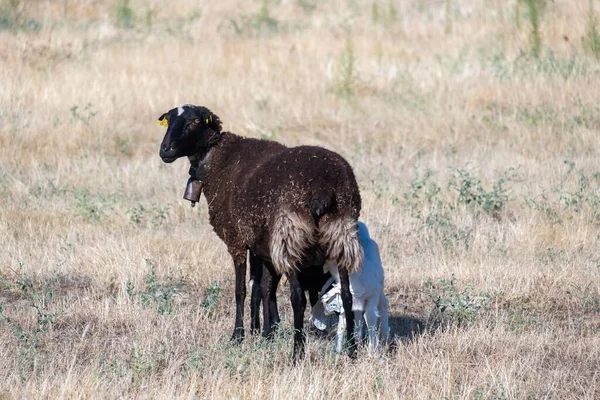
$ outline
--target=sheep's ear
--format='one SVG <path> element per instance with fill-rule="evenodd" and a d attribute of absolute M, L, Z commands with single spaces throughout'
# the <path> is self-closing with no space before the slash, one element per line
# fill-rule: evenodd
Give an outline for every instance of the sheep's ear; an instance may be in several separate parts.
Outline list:
<path fill-rule="evenodd" d="M 158 121 L 159 125 L 167 127 L 168 125 L 167 113 L 163 113 L 158 119 Z"/>
<path fill-rule="evenodd" d="M 210 128 L 220 133 L 222 128 L 221 123 L 219 117 L 211 112 L 210 112 L 204 117 L 205 119 L 205 124 Z"/>

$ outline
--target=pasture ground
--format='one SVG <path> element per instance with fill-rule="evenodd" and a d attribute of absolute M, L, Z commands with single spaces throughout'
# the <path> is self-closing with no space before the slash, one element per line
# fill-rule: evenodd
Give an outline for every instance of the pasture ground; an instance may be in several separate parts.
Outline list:
<path fill-rule="evenodd" d="M 83 1 L 1 0 L 0 9 L 0 398 L 249 398 L 588 399 L 600 398 L 600 147 L 599 143 L 600 39 L 597 17 L 588 1 L 501 0 L 359 1 L 270 0 L 166 3 L 154 0 Z M 290 308 L 285 285 L 278 300 L 285 324 L 272 344 L 253 336 L 237 347 L 228 342 L 233 325 L 233 270 L 229 256 L 208 223 L 205 199 L 194 210 L 181 198 L 187 178 L 187 163 L 163 164 L 156 153 L 164 131 L 155 121 L 161 113 L 184 102 L 206 105 L 222 118 L 225 129 L 244 135 L 278 140 L 288 145 L 315 144 L 340 152 L 353 165 L 363 195 L 362 215 L 382 251 L 395 342 L 382 357 L 363 350 L 355 362 L 331 352 L 332 341 L 310 333 L 306 360 L 291 366 Z"/>

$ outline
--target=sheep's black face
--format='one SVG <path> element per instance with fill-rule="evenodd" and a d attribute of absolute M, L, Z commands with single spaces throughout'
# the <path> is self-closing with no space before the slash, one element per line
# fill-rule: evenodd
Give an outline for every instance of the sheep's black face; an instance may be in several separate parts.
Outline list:
<path fill-rule="evenodd" d="M 158 118 L 161 125 L 167 125 L 167 130 L 160 147 L 160 156 L 164 162 L 170 163 L 181 157 L 197 155 L 204 149 L 208 149 L 209 145 L 214 138 L 221 130 L 221 124 L 220 119 L 207 108 L 191 105 L 186 105 L 172 109 Z"/>

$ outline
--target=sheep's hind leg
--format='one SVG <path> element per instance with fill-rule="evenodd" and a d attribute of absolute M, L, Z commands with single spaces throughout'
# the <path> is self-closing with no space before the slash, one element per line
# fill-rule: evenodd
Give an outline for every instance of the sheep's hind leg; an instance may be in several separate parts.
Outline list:
<path fill-rule="evenodd" d="M 251 311 L 251 334 L 255 334 L 260 331 L 260 306 L 262 294 L 263 264 L 261 258 L 250 252 L 250 271 Z M 268 320 L 264 319 L 265 325 L 268 324 Z"/>
<path fill-rule="evenodd" d="M 305 336 L 303 331 L 304 319 L 304 315 L 306 307 L 306 297 L 303 289 L 301 286 L 295 271 L 292 271 L 286 274 L 286 275 L 290 284 L 290 292 L 291 300 L 294 316 L 294 337 L 293 358 L 295 363 L 304 356 Z"/>
<path fill-rule="evenodd" d="M 262 292 L 263 304 L 263 337 L 272 339 L 275 330 L 280 322 L 278 311 L 276 294 L 281 275 L 276 273 L 271 263 L 264 261 L 263 266 Z"/>
<path fill-rule="evenodd" d="M 342 302 L 346 321 L 346 335 L 348 355 L 352 358 L 356 358 L 356 343 L 354 335 L 354 314 L 352 311 L 352 296 L 349 285 L 349 278 L 348 271 L 344 268 L 339 268 Z"/>
<path fill-rule="evenodd" d="M 231 339 L 235 342 L 240 342 L 244 337 L 244 329 L 243 325 L 244 309 L 243 310 L 246 294 L 245 278 L 246 272 L 246 260 L 245 257 L 239 261 L 235 261 L 235 277 L 236 281 L 235 290 L 236 312 L 234 331 Z"/>

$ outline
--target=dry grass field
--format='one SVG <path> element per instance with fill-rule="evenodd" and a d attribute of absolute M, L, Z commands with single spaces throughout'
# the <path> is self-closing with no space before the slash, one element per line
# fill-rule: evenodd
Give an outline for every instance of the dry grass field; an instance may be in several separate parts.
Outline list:
<path fill-rule="evenodd" d="M 142 0 L 0 0 L 0 398 L 71 398 L 364 399 L 600 399 L 600 65 L 600 13 L 598 1 L 576 0 L 373 0 L 363 1 L 269 0 L 207 2 Z M 165 129 L 155 121 L 163 112 L 184 103 L 204 104 L 222 118 L 226 130 L 248 136 L 278 140 L 288 145 L 316 144 L 341 153 L 353 166 L 362 192 L 362 217 L 382 249 L 394 342 L 381 356 L 361 349 L 356 362 L 332 352 L 333 340 L 309 332 L 307 357 L 296 366 L 291 365 L 291 309 L 285 284 L 278 299 L 284 322 L 274 342 L 250 336 L 239 347 L 229 342 L 234 320 L 233 269 L 230 257 L 209 224 L 205 199 L 194 209 L 181 198 L 187 178 L 187 160 L 163 165 L 157 151 Z"/>

